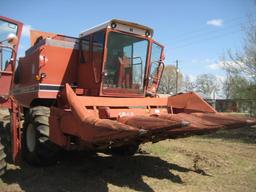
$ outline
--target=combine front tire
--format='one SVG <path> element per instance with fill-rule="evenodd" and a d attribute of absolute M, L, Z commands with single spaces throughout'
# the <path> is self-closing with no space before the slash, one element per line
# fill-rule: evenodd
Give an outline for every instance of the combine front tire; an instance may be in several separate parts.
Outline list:
<path fill-rule="evenodd" d="M 4 151 L 4 145 L 1 144 L 1 141 L 0 144 L 0 176 L 4 174 L 6 170 L 7 165 L 6 160 L 6 155 Z"/>
<path fill-rule="evenodd" d="M 29 114 L 27 114 L 25 120 L 23 128 L 22 147 L 22 155 L 23 159 L 27 161 L 29 164 L 34 165 L 50 165 L 55 163 L 57 159 L 58 147 L 52 143 L 49 139 L 49 123 L 50 109 L 47 107 L 41 106 L 37 106 L 30 109 Z"/>

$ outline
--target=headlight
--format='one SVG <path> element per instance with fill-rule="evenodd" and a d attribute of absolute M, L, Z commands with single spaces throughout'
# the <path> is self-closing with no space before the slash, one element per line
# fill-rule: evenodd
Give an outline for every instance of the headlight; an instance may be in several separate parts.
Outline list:
<path fill-rule="evenodd" d="M 146 31 L 145 34 L 146 36 L 150 36 L 150 32 L 148 31 Z"/>
<path fill-rule="evenodd" d="M 116 28 L 117 24 L 116 26 L 116 23 L 111 23 L 111 27 L 112 29 Z"/>

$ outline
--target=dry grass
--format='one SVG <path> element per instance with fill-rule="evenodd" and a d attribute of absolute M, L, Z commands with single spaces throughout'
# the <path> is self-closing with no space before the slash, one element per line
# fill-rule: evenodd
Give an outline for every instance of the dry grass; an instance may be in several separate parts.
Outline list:
<path fill-rule="evenodd" d="M 67 154 L 56 166 L 44 168 L 39 168 L 31 167 L 24 163 L 19 166 L 8 165 L 8 173 L 0 181 L 0 191 L 24 191 L 29 192 L 35 191 L 39 192 L 54 191 L 65 192 L 72 191 L 111 191 L 115 192 L 120 191 L 143 191 L 150 192 L 155 191 L 159 192 L 170 191 L 220 191 L 227 192 L 237 191 L 252 192 L 256 191 L 256 127 L 252 128 L 247 128 L 225 131 L 220 131 L 214 134 L 203 136 L 197 136 L 181 139 L 164 141 L 154 144 L 146 144 L 141 147 L 141 153 L 129 158 L 120 158 L 108 156 L 101 154 L 94 155 L 90 154 L 72 153 Z"/>

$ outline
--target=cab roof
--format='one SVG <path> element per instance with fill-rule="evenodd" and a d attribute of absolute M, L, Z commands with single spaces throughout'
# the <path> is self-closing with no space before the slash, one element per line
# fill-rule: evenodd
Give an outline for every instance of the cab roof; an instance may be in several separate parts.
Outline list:
<path fill-rule="evenodd" d="M 124 31 L 141 35 L 147 35 L 144 33 L 149 32 L 149 37 L 153 37 L 153 32 L 154 32 L 152 28 L 146 26 L 131 22 L 123 20 L 115 19 L 113 19 L 108 21 L 94 27 L 88 29 L 80 33 L 79 37 L 83 37 L 93 33 L 100 30 L 108 28 L 112 28 L 112 25 L 115 24 L 117 29 L 121 31 Z"/>

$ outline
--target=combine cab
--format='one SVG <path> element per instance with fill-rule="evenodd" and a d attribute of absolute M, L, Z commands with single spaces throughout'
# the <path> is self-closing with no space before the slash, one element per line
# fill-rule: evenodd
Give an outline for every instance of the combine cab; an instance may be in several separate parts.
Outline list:
<path fill-rule="evenodd" d="M 78 38 L 70 37 L 62 35 L 37 31 L 31 31 L 31 46 L 26 52 L 25 57 L 19 59 L 19 63 L 14 73 L 16 54 L 18 42 L 9 48 L 13 51 L 6 63 L 5 70 L 1 70 L 0 85 L 0 91 L 2 98 L 2 106 L 9 107 L 11 114 L 11 121 L 10 132 L 12 140 L 10 144 L 13 160 L 17 162 L 20 151 L 23 158 L 31 164 L 40 165 L 54 163 L 57 154 L 60 149 L 71 150 L 87 150 L 102 151 L 118 155 L 131 155 L 135 153 L 140 143 L 149 142 L 155 142 L 166 139 L 182 137 L 193 134 L 203 134 L 223 128 L 234 128 L 256 124 L 253 120 L 218 113 L 207 103 L 195 93 L 191 92 L 165 98 L 157 98 L 157 90 L 164 67 L 163 46 L 152 39 L 154 33 L 151 28 L 134 23 L 118 20 L 112 20 L 81 33 Z M 1 22 L 8 26 L 8 22 L 17 27 L 15 32 L 17 40 L 20 38 L 21 24 L 1 17 Z M 20 112 L 24 113 L 24 124 L 20 127 Z M 7 85 L 5 75 L 9 75 L 8 83 L 9 89 L 2 85 Z M 1 50 L 5 47 L 1 45 Z"/>

